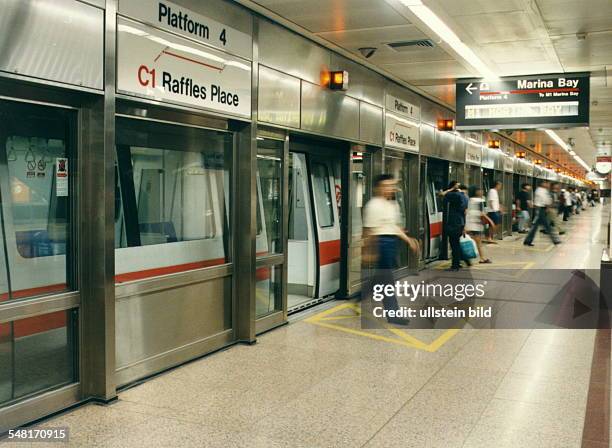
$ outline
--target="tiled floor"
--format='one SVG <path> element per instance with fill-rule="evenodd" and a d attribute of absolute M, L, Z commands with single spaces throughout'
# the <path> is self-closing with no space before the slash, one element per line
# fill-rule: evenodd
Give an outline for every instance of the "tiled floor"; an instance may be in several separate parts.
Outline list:
<path fill-rule="evenodd" d="M 596 330 L 461 330 L 433 352 L 315 325 L 304 319 L 260 336 L 255 346 L 237 346 L 181 367 L 120 393 L 118 402 L 109 406 L 89 405 L 41 423 L 43 427 L 69 426 L 71 446 L 102 447 L 307 447 L 581 447 Z M 550 247 L 550 241 L 539 234 L 535 248 L 527 248 L 513 238 L 488 247 L 490 256 L 501 266 L 506 261 L 529 260 L 535 267 L 598 268 L 603 239 L 601 206 L 574 217 L 560 247 Z M 428 341 L 436 335 L 432 330 L 419 330 L 418 337 Z"/>

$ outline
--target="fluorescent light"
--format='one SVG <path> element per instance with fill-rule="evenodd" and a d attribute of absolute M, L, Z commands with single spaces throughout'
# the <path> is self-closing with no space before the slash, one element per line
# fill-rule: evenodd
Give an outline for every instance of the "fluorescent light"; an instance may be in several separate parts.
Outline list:
<path fill-rule="evenodd" d="M 563 139 L 557 135 L 554 131 L 547 129 L 545 131 L 547 135 L 548 135 L 558 144 L 565 150 L 566 150 L 568 153 L 571 149 Z"/>
<path fill-rule="evenodd" d="M 465 60 L 476 69 L 483 78 L 493 80 L 498 79 L 497 75 L 466 45 L 460 39 L 436 14 L 419 0 L 400 0 L 401 3 L 409 8 L 411 12 L 415 15 L 431 30 L 435 33 Z"/>
<path fill-rule="evenodd" d="M 583 166 L 587 172 L 590 172 L 591 170 L 591 168 L 584 162 L 582 158 L 580 158 L 577 154 L 574 158 L 579 164 Z"/>

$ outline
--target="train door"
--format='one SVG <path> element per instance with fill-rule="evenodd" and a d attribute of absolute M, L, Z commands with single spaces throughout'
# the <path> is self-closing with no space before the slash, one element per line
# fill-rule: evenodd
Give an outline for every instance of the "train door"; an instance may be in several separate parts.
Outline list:
<path fill-rule="evenodd" d="M 314 298 L 316 254 L 311 201 L 305 154 L 292 152 L 289 158 L 289 216 L 288 249 L 288 309 L 290 310 L 310 301 Z"/>
<path fill-rule="evenodd" d="M 400 209 L 400 221 L 405 229 L 408 227 L 409 195 L 408 184 L 408 171 L 404 153 L 389 150 L 385 150 L 385 172 L 392 175 L 397 181 L 395 197 Z M 406 248 L 402 245 L 399 250 L 398 265 L 400 268 L 408 265 L 408 256 Z"/>
<path fill-rule="evenodd" d="M 0 107 L 0 304 L 5 306 L 21 299 L 24 306 L 0 310 L 0 407 L 8 406 L 26 398 L 76 382 L 79 374 L 78 363 L 78 319 L 80 295 L 78 289 L 76 270 L 78 265 L 76 242 L 78 204 L 76 196 L 77 144 L 78 111 L 61 105 L 55 106 L 1 99 Z M 0 432 L 9 429 L 0 417 Z"/>
<path fill-rule="evenodd" d="M 338 291 L 340 284 L 340 250 L 341 246 L 340 213 L 341 194 L 340 163 L 339 159 L 310 153 L 291 151 L 289 159 L 289 212 L 287 301 L 289 312 L 293 312 L 319 302 L 334 295 Z"/>
<path fill-rule="evenodd" d="M 435 159 L 427 159 L 427 165 L 425 182 L 425 195 L 427 215 L 427 225 L 429 229 L 429 238 L 427 242 L 428 247 L 426 253 L 426 258 L 430 260 L 438 259 L 442 255 L 444 255 L 442 238 L 443 230 L 443 200 L 439 193 L 448 187 L 449 177 L 449 169 L 447 161 Z"/>
<path fill-rule="evenodd" d="M 372 195 L 372 185 L 373 153 L 359 147 L 360 151 L 352 151 L 350 170 L 350 192 L 351 196 L 349 201 L 350 207 L 350 236 L 348 240 L 348 276 L 347 295 L 351 295 L 360 290 L 362 281 L 362 261 L 363 233 L 363 209 Z"/>

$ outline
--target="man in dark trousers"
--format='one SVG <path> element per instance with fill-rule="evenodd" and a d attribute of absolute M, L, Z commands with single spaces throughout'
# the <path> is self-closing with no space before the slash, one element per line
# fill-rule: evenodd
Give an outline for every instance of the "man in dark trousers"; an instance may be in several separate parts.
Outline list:
<path fill-rule="evenodd" d="M 449 185 L 448 189 L 444 192 L 444 202 L 447 213 L 446 226 L 445 230 L 448 236 L 452 252 L 452 262 L 450 270 L 455 271 L 460 270 L 460 262 L 462 258 L 460 243 L 460 237 L 464 234 L 465 220 L 465 213 L 468 201 L 466 195 L 460 191 L 460 184 L 456 181 L 452 181 Z"/>
<path fill-rule="evenodd" d="M 374 266 L 375 272 L 371 284 L 394 284 L 393 272 L 397 267 L 397 260 L 398 243 L 402 241 L 407 244 L 411 251 L 418 255 L 420 251 L 420 245 L 416 239 L 407 235 L 400 220 L 400 208 L 395 199 L 397 188 L 397 181 L 391 174 L 378 175 L 374 182 L 374 195 L 366 205 L 364 209 L 364 221 L 363 226 L 365 245 L 362 260 Z M 393 295 L 383 298 L 383 305 L 386 310 L 398 310 L 397 298 Z M 403 318 L 391 317 L 387 319 L 389 323 L 404 325 L 408 324 L 408 320 Z"/>

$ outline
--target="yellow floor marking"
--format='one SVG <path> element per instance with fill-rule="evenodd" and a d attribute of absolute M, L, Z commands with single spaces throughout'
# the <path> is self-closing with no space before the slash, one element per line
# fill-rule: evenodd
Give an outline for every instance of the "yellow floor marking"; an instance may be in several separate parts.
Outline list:
<path fill-rule="evenodd" d="M 320 321 L 334 321 L 346 319 L 356 318 L 360 318 L 360 314 L 356 314 L 354 315 L 345 315 L 329 317 L 325 317 L 320 319 Z"/>
<path fill-rule="evenodd" d="M 475 264 L 470 267 L 469 270 L 495 271 L 496 274 L 505 275 L 512 278 L 517 278 L 523 275 L 522 271 L 530 268 L 534 266 L 535 262 L 517 261 L 519 262 L 507 262 L 488 264 Z M 521 266 L 513 269 L 518 269 L 519 272 L 513 275 L 506 274 L 502 274 L 497 268 L 504 267 L 508 267 L 511 266 Z M 451 262 L 449 261 L 445 261 L 434 267 L 433 269 L 442 270 L 450 266 Z"/>
<path fill-rule="evenodd" d="M 359 317 L 360 313 L 360 304 L 349 302 L 337 306 L 324 311 L 308 318 L 304 321 L 312 324 L 331 329 L 376 340 L 400 345 L 429 352 L 435 352 L 459 332 L 459 329 L 451 329 L 447 330 L 440 336 L 430 343 L 424 342 L 402 330 L 395 328 L 388 327 L 386 329 L 399 338 L 390 337 L 379 334 L 351 328 L 331 323 L 329 321 L 335 320 L 335 316 L 330 315 L 342 310 L 351 309 L 358 314 L 354 316 L 338 316 L 338 320 L 346 318 Z"/>

